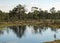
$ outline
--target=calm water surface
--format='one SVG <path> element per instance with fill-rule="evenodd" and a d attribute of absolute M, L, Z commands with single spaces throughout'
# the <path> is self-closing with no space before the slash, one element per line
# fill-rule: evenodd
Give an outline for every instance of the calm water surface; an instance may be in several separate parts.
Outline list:
<path fill-rule="evenodd" d="M 36 26 L 12 26 L 10 27 L 1 27 L 0 30 L 0 43 L 41 43 L 49 41 L 57 40 L 60 39 L 60 29 L 50 27 Z"/>

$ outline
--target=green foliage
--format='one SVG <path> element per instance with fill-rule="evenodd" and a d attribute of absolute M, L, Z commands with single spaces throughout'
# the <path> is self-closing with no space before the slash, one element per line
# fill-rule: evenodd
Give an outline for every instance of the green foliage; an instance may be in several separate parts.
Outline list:
<path fill-rule="evenodd" d="M 25 6 L 23 6 L 19 4 L 19 5 L 14 8 L 10 11 L 8 12 L 10 13 L 2 12 L 0 9 L 0 22 L 4 22 L 13 21 L 13 22 L 16 21 L 20 20 L 18 21 L 23 20 L 37 20 L 44 19 L 42 20 L 47 19 L 56 19 L 54 20 L 59 19 L 60 19 L 60 11 L 56 11 L 54 7 L 51 8 L 49 13 L 47 10 L 42 10 L 37 7 L 32 7 L 31 11 L 32 10 L 30 13 L 29 11 L 27 15 L 26 11 Z"/>

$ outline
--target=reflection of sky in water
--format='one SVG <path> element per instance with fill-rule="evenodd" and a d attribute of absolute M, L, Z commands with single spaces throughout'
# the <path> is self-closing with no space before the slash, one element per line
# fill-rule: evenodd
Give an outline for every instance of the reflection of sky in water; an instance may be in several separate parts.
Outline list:
<path fill-rule="evenodd" d="M 59 28 L 56 32 L 53 28 L 53 30 L 50 28 L 48 28 L 44 29 L 46 28 L 42 29 L 40 27 L 34 30 L 34 26 L 26 26 L 26 29 L 24 33 L 21 38 L 17 37 L 17 33 L 14 32 L 15 30 L 9 28 L 4 30 L 0 30 L 1 31 L 3 31 L 3 34 L 0 34 L 0 42 L 4 42 L 2 43 L 7 42 L 20 43 L 40 43 L 48 41 L 52 41 L 56 39 L 60 39 L 60 30 Z M 54 33 L 56 36 L 54 38 Z M 21 31 L 22 31 L 22 30 L 21 29 Z M 36 31 L 36 32 L 35 33 L 35 31 Z"/>

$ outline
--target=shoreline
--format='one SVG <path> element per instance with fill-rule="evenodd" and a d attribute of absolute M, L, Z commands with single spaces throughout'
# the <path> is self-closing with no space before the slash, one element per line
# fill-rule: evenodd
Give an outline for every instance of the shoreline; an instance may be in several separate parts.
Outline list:
<path fill-rule="evenodd" d="M 0 27 L 5 26 L 11 26 L 24 25 L 33 25 L 46 26 L 55 27 L 56 29 L 56 27 L 60 28 L 60 22 L 56 22 L 49 20 L 44 20 L 46 21 L 42 20 L 39 21 L 35 20 L 28 20 L 30 21 L 26 20 L 28 21 L 23 20 L 23 22 L 21 19 L 21 21 L 9 22 L 0 22 Z"/>
<path fill-rule="evenodd" d="M 56 40 L 49 42 L 44 42 L 47 43 L 60 43 L 60 40 Z"/>

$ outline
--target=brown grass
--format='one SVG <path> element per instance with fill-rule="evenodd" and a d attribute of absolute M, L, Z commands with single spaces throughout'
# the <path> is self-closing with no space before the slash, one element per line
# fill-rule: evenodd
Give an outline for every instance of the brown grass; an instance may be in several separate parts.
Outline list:
<path fill-rule="evenodd" d="M 56 41 L 46 42 L 44 43 L 60 43 L 60 40 L 54 40 Z"/>
<path fill-rule="evenodd" d="M 56 28 L 60 28 L 60 21 L 59 23 L 51 22 L 48 20 L 42 21 L 44 20 L 37 21 L 39 20 L 26 20 L 28 21 L 21 20 L 21 21 L 9 22 L 0 22 L 0 26 L 9 26 L 22 25 L 36 25 L 47 26 Z"/>

